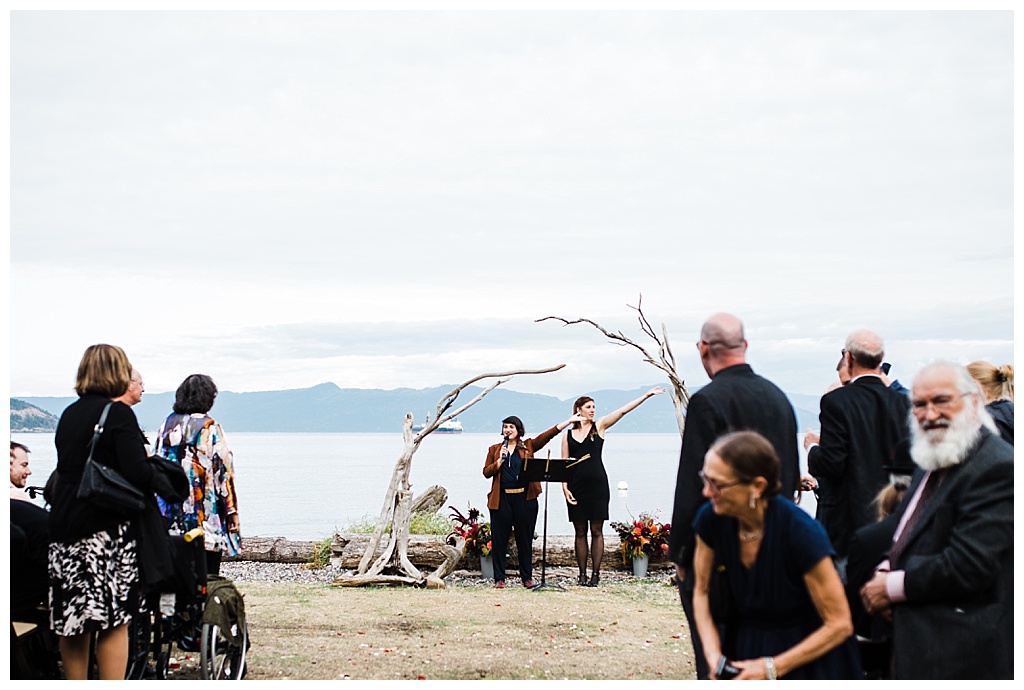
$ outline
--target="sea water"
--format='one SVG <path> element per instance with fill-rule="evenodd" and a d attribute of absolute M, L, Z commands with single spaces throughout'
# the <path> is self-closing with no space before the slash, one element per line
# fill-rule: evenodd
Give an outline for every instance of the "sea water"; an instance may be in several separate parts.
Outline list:
<path fill-rule="evenodd" d="M 401 433 L 235 433 L 225 430 L 226 440 L 234 455 L 236 482 L 243 536 L 283 537 L 293 540 L 320 540 L 353 524 L 379 516 L 396 462 L 404 449 Z M 654 514 L 663 522 L 671 521 L 680 444 L 679 434 L 653 434 L 615 433 L 614 429 L 608 433 L 602 454 L 611 486 L 610 521 L 627 521 L 643 512 Z M 486 513 L 486 497 L 492 483 L 481 472 L 488 446 L 501 440 L 499 434 L 432 434 L 426 438 L 412 459 L 410 480 L 414 497 L 436 483 L 449 492 L 443 513 L 452 505 L 464 513 L 470 505 Z M 12 433 L 11 438 L 30 447 L 30 486 L 42 486 L 57 463 L 52 433 Z M 567 535 L 573 532 L 560 484 L 551 484 L 547 491 L 548 535 Z M 542 456 L 560 457 L 560 436 L 538 453 Z M 541 495 L 537 531 L 540 535 L 544 527 L 545 494 Z M 813 514 L 813 496 L 806 493 L 801 507 Z M 619 491 L 620 482 L 629 488 Z"/>

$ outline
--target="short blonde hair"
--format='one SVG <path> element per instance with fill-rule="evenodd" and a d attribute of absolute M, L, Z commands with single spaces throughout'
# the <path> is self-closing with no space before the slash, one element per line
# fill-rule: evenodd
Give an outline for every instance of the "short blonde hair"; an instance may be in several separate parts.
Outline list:
<path fill-rule="evenodd" d="M 986 361 L 976 361 L 965 366 L 972 377 L 976 380 L 983 390 L 987 402 L 1003 399 L 1013 402 L 1014 394 L 1014 374 L 1012 365 L 997 366 Z"/>
<path fill-rule="evenodd" d="M 131 381 L 132 366 L 123 350 L 116 346 L 105 344 L 97 344 L 87 348 L 79 365 L 75 387 L 78 396 L 89 394 L 99 394 L 111 398 L 116 398 L 126 393 Z"/>

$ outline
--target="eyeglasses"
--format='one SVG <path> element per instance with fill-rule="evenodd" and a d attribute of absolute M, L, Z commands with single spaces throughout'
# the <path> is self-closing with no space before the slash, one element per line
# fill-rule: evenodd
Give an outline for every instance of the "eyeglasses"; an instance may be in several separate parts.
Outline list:
<path fill-rule="evenodd" d="M 937 411 L 944 412 L 948 410 L 958 401 L 969 395 L 975 395 L 975 393 L 966 393 L 958 396 L 949 396 L 943 395 L 930 400 L 920 400 L 918 399 L 912 400 L 912 407 L 915 412 L 925 412 L 929 406 L 934 407 Z"/>
<path fill-rule="evenodd" d="M 739 485 L 746 483 L 743 479 L 731 482 L 719 483 L 709 479 L 702 471 L 698 471 L 698 475 L 705 487 L 709 488 L 716 495 L 721 493 L 724 489 Z"/>

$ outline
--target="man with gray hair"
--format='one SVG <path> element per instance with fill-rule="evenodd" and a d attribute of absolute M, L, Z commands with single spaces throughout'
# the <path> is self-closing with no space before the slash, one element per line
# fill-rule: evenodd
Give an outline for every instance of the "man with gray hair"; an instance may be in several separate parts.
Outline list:
<path fill-rule="evenodd" d="M 874 499 L 889 482 L 891 472 L 898 471 L 897 447 L 909 434 L 907 419 L 911 401 L 906 396 L 888 387 L 883 380 L 881 367 L 884 356 L 884 342 L 878 334 L 862 328 L 848 335 L 839 365 L 849 378 L 849 383 L 825 394 L 820 401 L 820 435 L 809 431 L 802 442 L 808 451 L 808 471 L 818 484 L 817 519 L 824 527 L 837 554 L 836 565 L 844 584 L 850 537 L 854 531 L 875 521 Z M 903 468 L 908 476 L 913 468 Z"/>
<path fill-rule="evenodd" d="M 131 379 L 127 391 L 122 395 L 115 399 L 115 401 L 124 403 L 130 407 L 139 404 L 142 400 L 145 389 L 144 383 L 141 375 L 133 366 L 131 374 Z"/>
<path fill-rule="evenodd" d="M 887 559 L 878 565 L 872 578 L 859 591 L 867 612 L 892 620 L 895 678 L 900 679 L 1013 679 L 1013 446 L 1002 440 L 985 408 L 982 393 L 965 368 L 949 362 L 936 362 L 920 370 L 912 385 L 912 458 L 917 467 L 910 487 L 895 513 L 883 523 L 890 546 Z"/>
<path fill-rule="evenodd" d="M 707 499 L 703 495 L 703 484 L 699 474 L 707 452 L 716 439 L 728 432 L 748 430 L 758 432 L 771 442 L 780 460 L 782 489 L 778 496 L 793 500 L 799 481 L 799 452 L 795 411 L 784 392 L 771 382 L 755 373 L 746 362 L 747 343 L 742 322 L 733 314 L 719 313 L 713 315 L 703 324 L 697 346 L 703 366 L 712 382 L 694 393 L 689 402 L 679 462 L 670 535 L 669 558 L 676 563 L 676 577 L 682 605 L 689 624 L 698 679 L 706 679 L 709 672 L 694 620 L 692 603 L 694 583 L 692 562 L 695 540 L 692 522 L 699 509 Z"/>

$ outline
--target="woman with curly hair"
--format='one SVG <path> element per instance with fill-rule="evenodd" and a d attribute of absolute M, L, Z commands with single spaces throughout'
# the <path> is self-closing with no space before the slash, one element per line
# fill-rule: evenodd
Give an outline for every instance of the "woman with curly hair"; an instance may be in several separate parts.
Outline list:
<path fill-rule="evenodd" d="M 167 417 L 159 429 L 156 444 L 156 453 L 181 464 L 191 483 L 191 495 L 181 504 L 169 504 L 158 498 L 162 514 L 167 518 L 170 526 L 177 526 L 185 531 L 202 527 L 209 574 L 218 574 L 222 555 L 235 556 L 241 551 L 240 523 L 234 477 L 233 456 L 227 445 L 222 428 L 208 413 L 212 407 L 218 391 L 211 377 L 201 374 L 193 374 L 185 379 L 177 389 L 172 414 Z"/>

